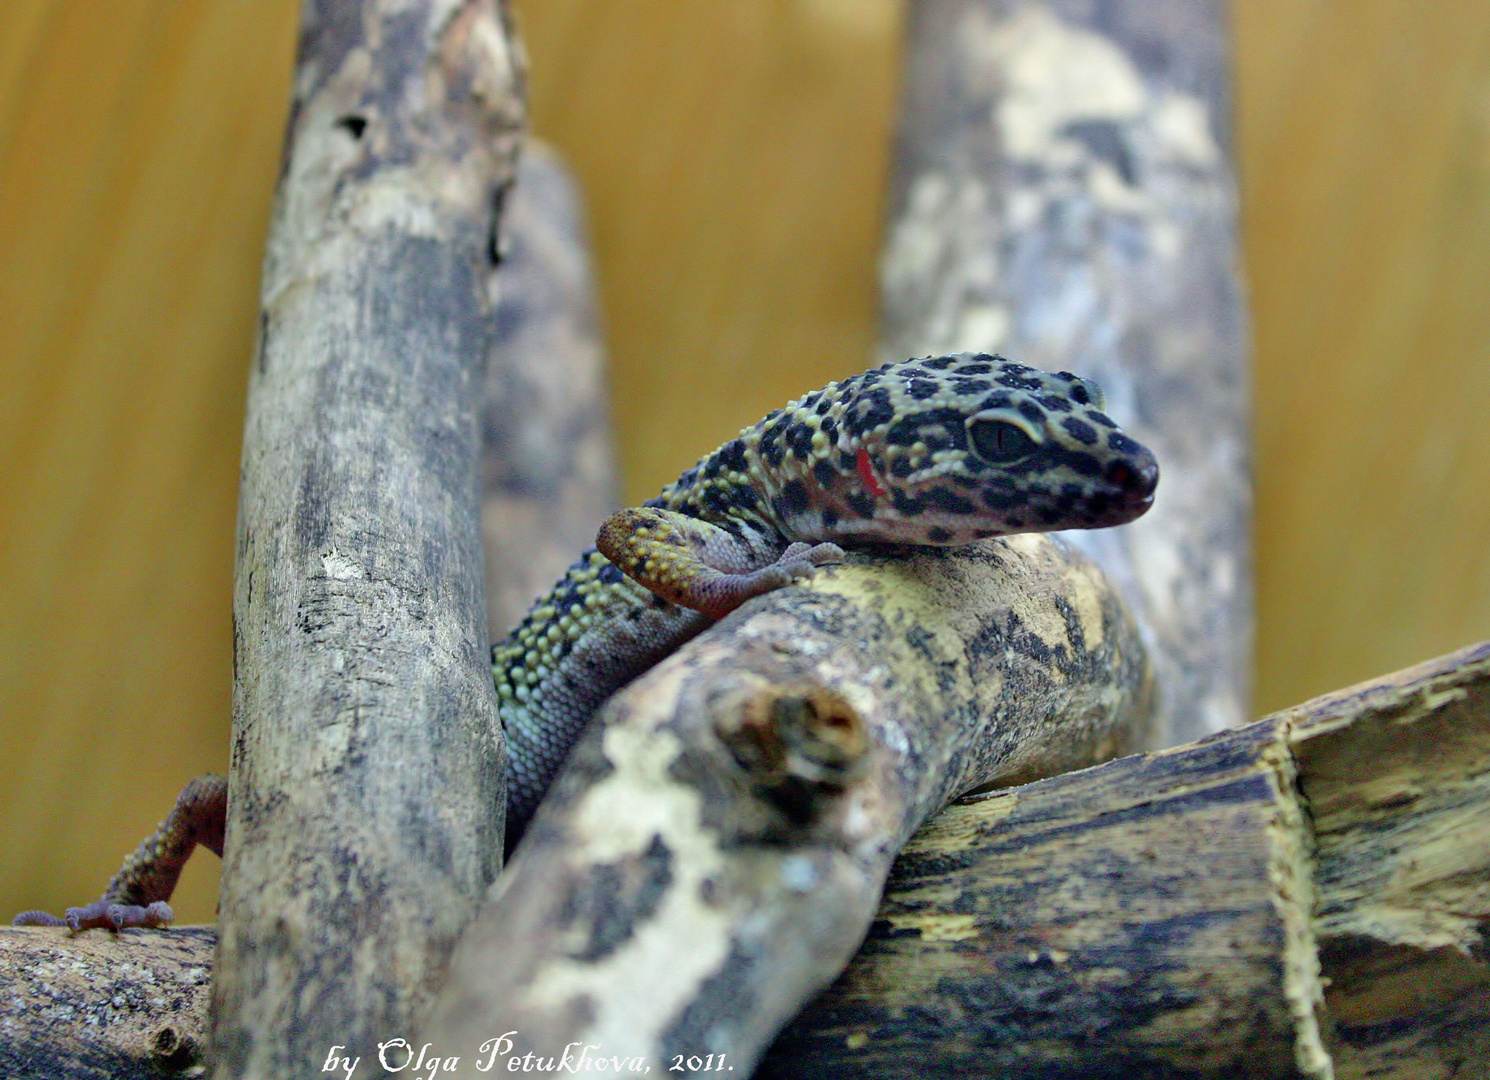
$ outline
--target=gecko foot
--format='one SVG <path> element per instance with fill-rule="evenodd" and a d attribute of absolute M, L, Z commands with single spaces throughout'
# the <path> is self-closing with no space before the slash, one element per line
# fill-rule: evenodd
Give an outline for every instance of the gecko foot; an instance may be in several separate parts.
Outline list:
<path fill-rule="evenodd" d="M 166 926 L 174 919 L 174 912 L 165 901 L 156 901 L 144 906 L 123 904 L 101 900 L 89 905 L 67 909 L 64 919 L 42 911 L 29 911 L 18 914 L 13 920 L 13 925 L 47 926 L 56 927 L 65 926 L 74 931 L 98 928 L 116 930 L 139 927 L 150 928 Z"/>

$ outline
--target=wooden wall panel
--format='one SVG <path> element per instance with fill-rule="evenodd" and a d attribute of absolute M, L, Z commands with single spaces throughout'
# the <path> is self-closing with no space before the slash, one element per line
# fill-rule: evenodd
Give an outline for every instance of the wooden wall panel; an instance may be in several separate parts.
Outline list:
<path fill-rule="evenodd" d="M 1490 636 L 1490 5 L 1478 0 L 1426 5 L 1409 0 L 1237 0 L 1234 10 L 1245 230 L 1256 352 L 1259 636 L 1257 708 L 1263 712 Z"/>
<path fill-rule="evenodd" d="M 734 0 L 706 3 L 663 0 L 515 0 L 531 61 L 532 126 L 563 150 L 588 196 L 612 366 L 612 382 L 626 496 L 634 501 L 649 497 L 705 453 L 787 400 L 867 366 L 874 338 L 875 270 L 899 62 L 899 0 Z"/>
<path fill-rule="evenodd" d="M 279 151 L 295 32 L 292 0 L 5 0 L 0 10 L 0 566 L 0 910 L 90 899 L 191 773 L 225 764 L 230 680 L 230 582 L 244 365 L 251 349 L 259 257 Z M 1259 596 L 1258 711 L 1490 635 L 1490 124 L 1490 0 L 1234 0 L 1240 154 L 1257 363 Z M 768 407 L 864 364 L 874 335 L 875 265 L 900 34 L 898 0 L 516 0 L 531 54 L 534 126 L 567 153 L 588 190 L 629 496 L 640 499 Z M 191 872 L 185 915 L 211 918 L 214 860 Z"/>
<path fill-rule="evenodd" d="M 258 270 L 286 108 L 295 12 L 292 3 L 114 0 L 28 3 L 0 7 L 0 429 L 0 801 L 0 913 L 30 906 L 59 907 L 96 898 L 123 855 L 162 817 L 183 782 L 199 771 L 226 768 L 231 686 L 231 576 L 244 379 L 255 321 Z M 194 867 L 180 904 L 184 917 L 210 921 L 215 907 L 215 858 Z"/>

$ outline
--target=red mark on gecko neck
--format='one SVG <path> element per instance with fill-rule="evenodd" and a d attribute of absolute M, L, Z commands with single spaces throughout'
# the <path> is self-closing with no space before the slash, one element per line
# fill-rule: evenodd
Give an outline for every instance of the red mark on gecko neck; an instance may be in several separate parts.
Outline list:
<path fill-rule="evenodd" d="M 868 451 L 862 447 L 858 449 L 856 458 L 858 475 L 865 487 L 877 498 L 887 497 L 889 493 L 874 472 Z"/>

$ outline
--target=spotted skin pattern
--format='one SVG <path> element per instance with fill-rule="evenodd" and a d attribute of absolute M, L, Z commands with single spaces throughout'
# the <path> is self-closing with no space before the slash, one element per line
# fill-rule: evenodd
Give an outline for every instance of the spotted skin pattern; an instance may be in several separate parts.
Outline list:
<path fill-rule="evenodd" d="M 1047 373 L 988 354 L 960 354 L 895 362 L 831 385 L 773 412 L 712 453 L 643 506 L 614 514 L 601 529 L 596 549 L 586 552 L 493 653 L 493 669 L 509 751 L 508 845 L 513 847 L 571 747 L 604 699 L 746 599 L 810 574 L 815 566 L 841 557 L 843 548 L 895 544 L 953 546 L 1007 534 L 1122 525 L 1150 507 L 1159 472 L 1154 456 L 1104 415 L 1101 390 L 1071 373 Z"/>

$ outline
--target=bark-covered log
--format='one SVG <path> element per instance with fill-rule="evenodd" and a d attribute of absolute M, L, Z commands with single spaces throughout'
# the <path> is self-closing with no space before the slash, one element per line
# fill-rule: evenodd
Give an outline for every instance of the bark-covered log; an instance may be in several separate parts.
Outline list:
<path fill-rule="evenodd" d="M 450 949 L 499 866 L 504 802 L 502 748 L 488 667 L 477 490 L 479 390 L 490 336 L 489 279 L 493 271 L 501 194 L 512 179 L 522 111 L 520 62 L 497 0 L 307 0 L 293 113 L 264 272 L 260 348 L 249 379 L 235 597 L 235 705 L 229 809 L 214 990 L 216 1069 L 235 1078 L 304 1075 L 335 1043 L 364 1056 L 392 1031 L 407 1030 L 434 993 Z"/>
<path fill-rule="evenodd" d="M 1123 1075 L 1234 1078 L 1327 1077 L 1398 1080 L 1446 1080 L 1490 1059 L 1490 967 L 1483 947 L 1490 909 L 1490 642 L 1296 707 L 1222 736 L 1158 755 L 1130 758 L 951 807 L 919 833 L 897 864 L 871 935 L 844 975 L 790 1026 L 765 1059 L 764 1077 L 1035 1075 L 1052 1079 Z"/>
<path fill-rule="evenodd" d="M 495 335 L 486 375 L 482 412 L 482 522 L 485 545 L 488 628 L 493 641 L 499 641 L 584 549 L 593 546 L 598 526 L 619 504 L 603 376 L 603 347 L 580 197 L 572 178 L 552 150 L 532 138 L 525 141 L 516 181 L 504 206 L 501 268 L 493 275 Z"/>
<path fill-rule="evenodd" d="M 1327 1074 L 1295 1069 L 1296 1051 L 1321 1061 L 1303 829 L 1281 722 L 1274 720 L 1169 754 L 1133 758 L 950 807 L 917 835 L 897 863 L 870 936 L 841 979 L 794 1022 L 772 1049 L 762 1074 L 771 1077 L 1038 1076 L 1052 1080 L 1098 1077 L 1277 1078 Z"/>
<path fill-rule="evenodd" d="M 1307 1076 L 1290 1052 L 1315 1018 L 1338 1080 L 1439 1080 L 1472 1075 L 1490 1056 L 1490 963 L 1483 942 L 1490 910 L 1490 642 L 1275 715 L 1257 724 L 1162 754 L 1124 760 L 953 805 L 919 832 L 898 860 L 868 940 L 845 974 L 791 1025 L 767 1055 L 763 1075 L 820 1076 Z M 77 1077 L 149 1075 L 139 1056 L 158 1028 L 133 1007 L 174 986 L 167 1019 L 183 1067 L 204 1037 L 201 981 L 212 954 L 211 931 L 128 931 L 118 936 L 0 928 L 0 1074 Z M 108 978 L 71 987 L 58 973 L 84 970 L 103 958 Z M 1310 977 L 1312 935 L 1322 978 Z M 55 1022 L 78 1014 L 96 1021 L 85 1026 Z M 1291 921 L 1312 906 L 1312 929 Z M 1316 1050 L 1305 1058 L 1323 1076 Z"/>
<path fill-rule="evenodd" d="M 0 1076 L 35 1080 L 161 1080 L 165 1077 L 200 1075 L 208 1029 L 208 1006 L 216 933 L 209 927 L 74 934 L 63 928 L 0 928 Z"/>
<path fill-rule="evenodd" d="M 1028 535 L 952 551 L 853 557 L 810 581 L 753 600 L 614 697 L 575 750 L 486 906 L 461 943 L 426 1038 L 444 1054 L 459 1054 L 470 1076 L 486 1042 L 513 1030 L 513 1054 L 560 1058 L 567 1044 L 595 1045 L 599 1054 L 640 1059 L 658 1072 L 710 1053 L 743 1074 L 783 1023 L 845 964 L 867 928 L 892 858 L 919 823 L 962 790 L 993 782 L 1013 783 L 1083 765 L 1143 743 L 1150 714 L 1150 677 L 1136 630 L 1100 571 L 1059 542 Z"/>
<path fill-rule="evenodd" d="M 915 0 L 909 6 L 906 66 L 890 223 L 883 260 L 883 359 L 975 349 L 1002 353 L 1040 368 L 1072 370 L 1103 385 L 1113 417 L 1156 452 L 1164 474 L 1153 510 L 1129 528 L 1073 534 L 1072 540 L 1115 579 L 1148 637 L 1161 693 L 1161 746 L 1245 722 L 1250 674 L 1251 585 L 1248 394 L 1231 169 L 1225 7 L 1219 0 Z"/>

